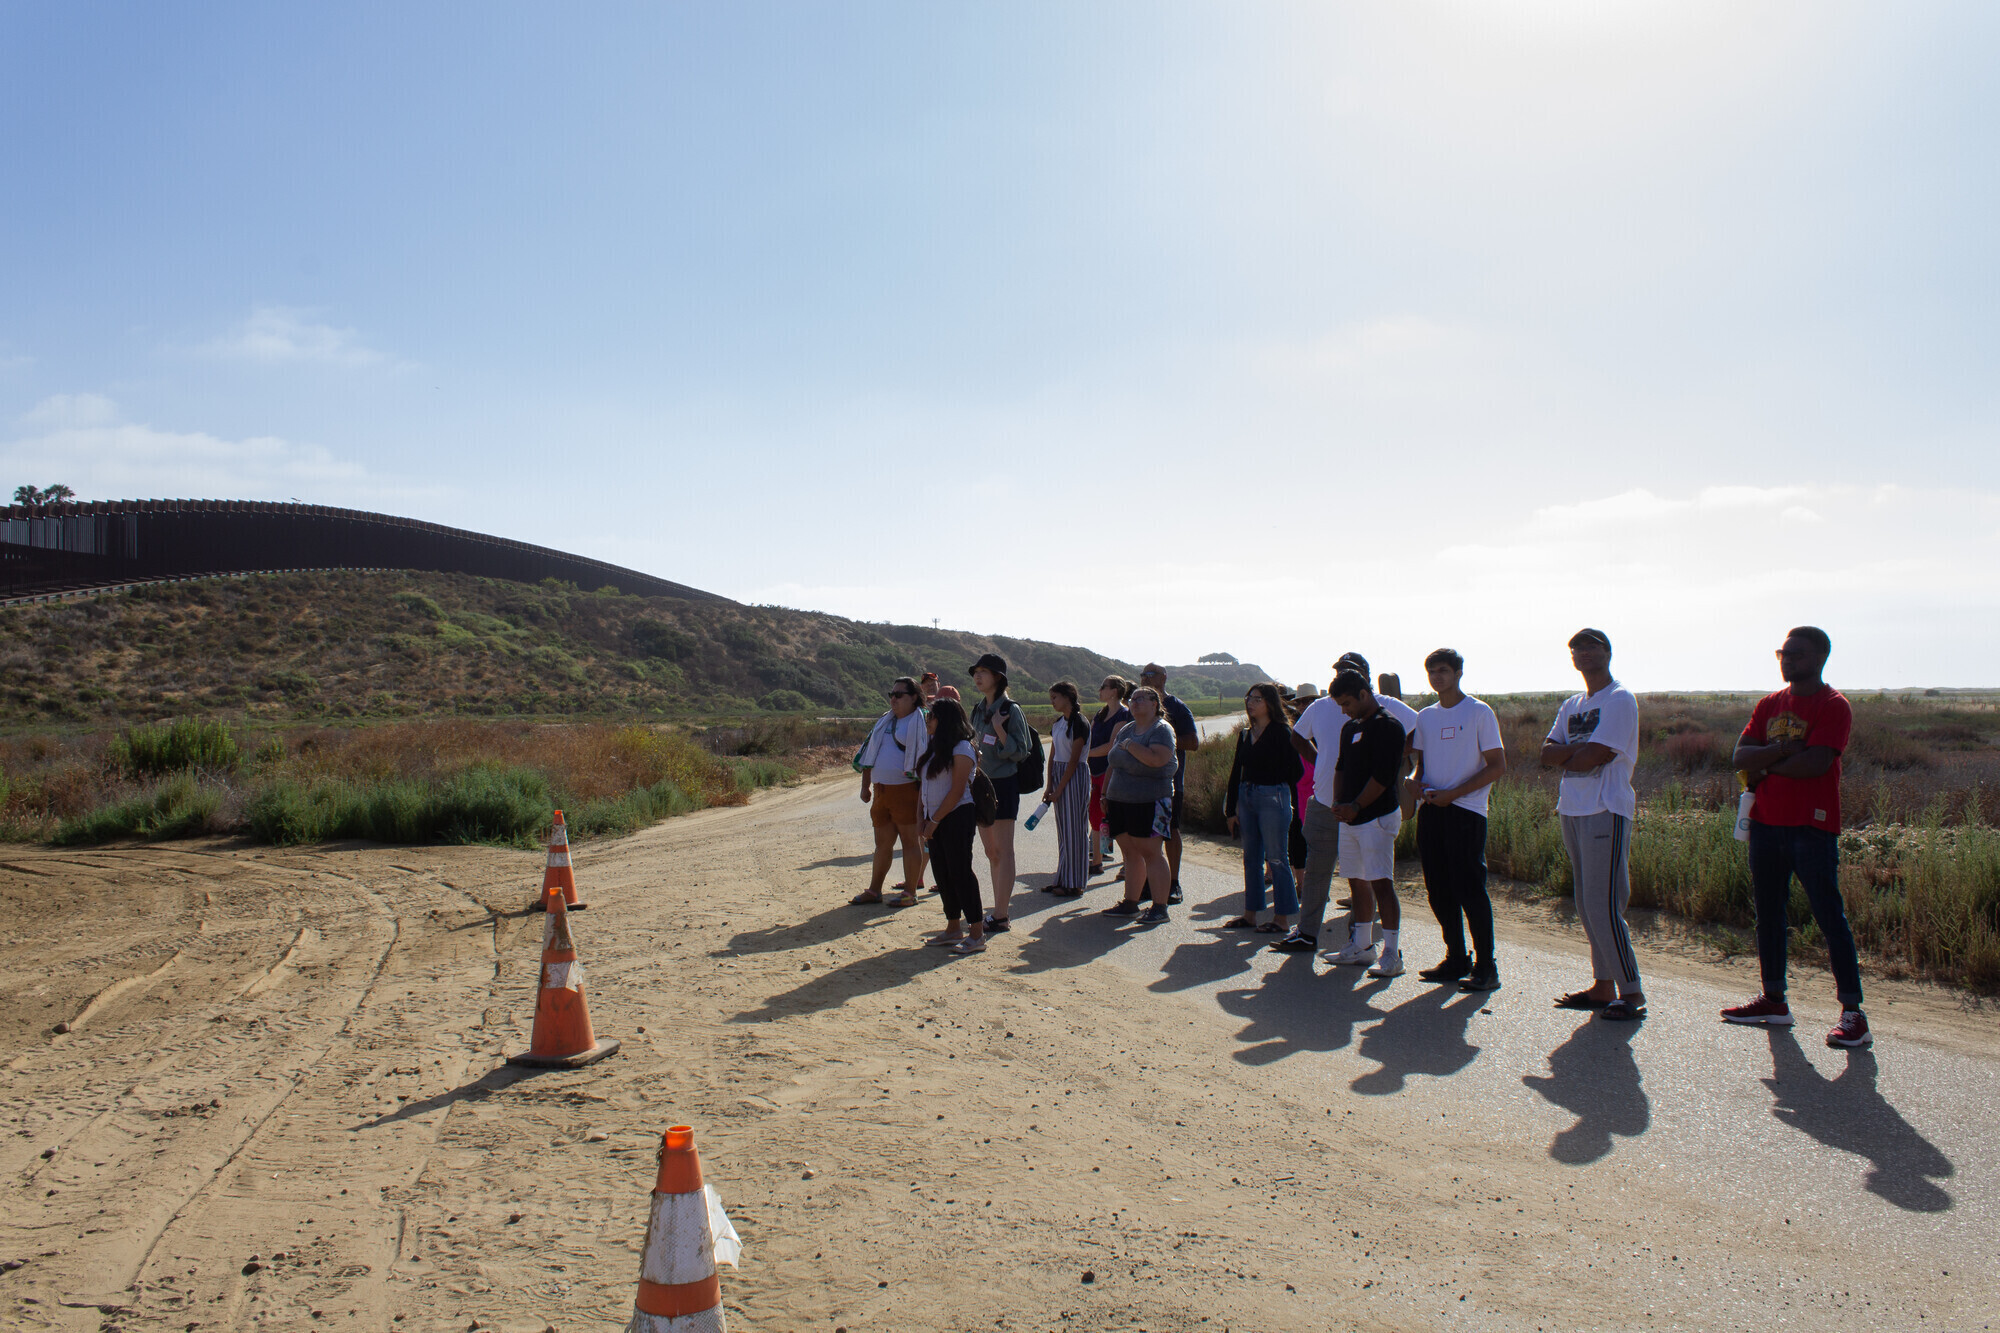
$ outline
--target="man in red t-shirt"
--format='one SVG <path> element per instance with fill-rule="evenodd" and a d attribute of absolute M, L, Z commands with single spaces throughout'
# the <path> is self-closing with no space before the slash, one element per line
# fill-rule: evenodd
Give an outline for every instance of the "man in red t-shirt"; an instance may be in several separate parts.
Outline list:
<path fill-rule="evenodd" d="M 1786 1000 L 1790 889 L 1795 874 L 1806 894 L 1827 945 L 1843 1014 L 1825 1040 L 1830 1047 L 1868 1047 L 1873 1041 L 1861 1009 L 1862 993 L 1856 949 L 1838 884 L 1838 836 L 1840 829 L 1840 757 L 1849 739 L 1852 718 L 1848 701 L 1821 678 L 1831 641 L 1822 629 L 1806 626 L 1792 629 L 1776 656 L 1787 687 L 1760 700 L 1734 751 L 1733 765 L 1745 774 L 1755 794 L 1750 820 L 1749 853 L 1763 993 L 1749 1002 L 1721 1010 L 1725 1022 L 1787 1026 L 1795 1022 Z"/>

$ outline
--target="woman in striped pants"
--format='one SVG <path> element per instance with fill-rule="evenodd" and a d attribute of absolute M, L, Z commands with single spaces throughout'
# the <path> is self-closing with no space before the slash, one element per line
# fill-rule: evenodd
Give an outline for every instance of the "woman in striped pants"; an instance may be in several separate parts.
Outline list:
<path fill-rule="evenodd" d="M 1053 806 L 1052 812 L 1058 835 L 1058 868 L 1050 892 L 1063 897 L 1079 897 L 1088 885 L 1091 832 L 1087 816 L 1091 784 L 1086 761 L 1090 729 L 1080 714 L 1079 691 L 1073 682 L 1059 681 L 1049 688 L 1049 699 L 1057 714 L 1051 735 L 1045 797 Z"/>

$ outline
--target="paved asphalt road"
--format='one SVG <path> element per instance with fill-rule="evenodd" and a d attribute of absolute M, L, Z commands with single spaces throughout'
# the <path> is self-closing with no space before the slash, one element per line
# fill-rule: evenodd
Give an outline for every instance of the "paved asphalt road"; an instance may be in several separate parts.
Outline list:
<path fill-rule="evenodd" d="M 1503 989 L 1487 998 L 1423 984 L 1414 971 L 1442 954 L 1422 895 L 1404 891 L 1410 973 L 1381 981 L 1313 957 L 1270 953 L 1269 938 L 1214 929 L 1241 908 L 1241 877 L 1190 863 L 1182 876 L 1188 899 L 1165 925 L 1147 928 L 1096 915 L 1117 893 L 1107 885 L 1071 901 L 1034 891 L 1053 878 L 1055 831 L 1049 824 L 1017 836 L 1023 887 L 1014 900 L 1014 935 L 972 966 L 1067 967 L 1099 957 L 1132 974 L 1136 986 L 1213 1004 L 1235 1030 L 1229 1057 L 1328 1094 L 1328 1084 L 1454 1119 L 1470 1137 L 1520 1144 L 1630 1194 L 1634 1212 L 1643 1216 L 1650 1187 L 1664 1180 L 1713 1200 L 1734 1227 L 1748 1219 L 1868 1265 L 1893 1264 L 1958 1288 L 1948 1307 L 2000 1310 L 2000 1041 L 1983 1057 L 1925 1042 L 1920 1023 L 1877 1008 L 1874 1051 L 1828 1050 L 1822 1036 L 1839 1011 L 1824 973 L 1805 973 L 1794 992 L 1798 1028 L 1773 1031 L 1720 1024 L 1717 1009 L 1746 998 L 1733 970 L 1728 990 L 1713 981 L 1656 975 L 1647 982 L 1652 1017 L 1633 1026 L 1552 1009 L 1550 998 L 1586 980 L 1587 955 L 1502 942 Z M 865 812 L 848 797 L 826 808 L 865 847 Z"/>

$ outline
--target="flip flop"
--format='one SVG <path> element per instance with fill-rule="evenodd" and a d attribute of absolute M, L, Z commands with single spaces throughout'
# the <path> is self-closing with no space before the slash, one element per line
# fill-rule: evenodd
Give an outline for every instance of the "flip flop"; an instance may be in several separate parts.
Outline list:
<path fill-rule="evenodd" d="M 1221 924 L 1221 929 L 1257 929 L 1257 923 L 1246 915 L 1240 915 Z"/>
<path fill-rule="evenodd" d="M 1591 1010 L 1602 1009 L 1610 1002 L 1593 998 L 1588 991 L 1580 991 L 1561 996 L 1554 1001 L 1554 1008 L 1570 1010 Z"/>
<path fill-rule="evenodd" d="M 1648 1013 L 1644 1003 L 1634 1004 L 1621 997 L 1606 1004 L 1598 1013 L 1598 1018 L 1620 1021 L 1634 1021 L 1644 1019 Z"/>
<path fill-rule="evenodd" d="M 1256 926 L 1256 930 L 1260 933 L 1267 933 L 1284 934 L 1291 930 L 1289 926 L 1280 924 L 1274 920 Z"/>
<path fill-rule="evenodd" d="M 886 900 L 880 892 L 872 894 L 864 892 L 855 896 L 849 900 L 849 905 L 855 906 L 874 905 L 880 904 Z"/>

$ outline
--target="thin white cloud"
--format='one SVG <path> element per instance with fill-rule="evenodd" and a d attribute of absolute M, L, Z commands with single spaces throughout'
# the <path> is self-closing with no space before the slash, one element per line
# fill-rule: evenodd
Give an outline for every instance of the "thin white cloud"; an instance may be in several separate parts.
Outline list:
<path fill-rule="evenodd" d="M 1799 486 L 1762 487 L 1743 485 L 1705 487 L 1696 498 L 1697 505 L 1704 510 L 1774 506 L 1793 502 L 1807 495 L 1806 487 Z"/>
<path fill-rule="evenodd" d="M 311 365 L 352 368 L 378 367 L 392 364 L 389 356 L 365 343 L 356 330 L 317 321 L 311 311 L 281 306 L 259 306 L 227 334 L 197 346 L 193 350 L 206 357 L 265 365 Z"/>
<path fill-rule="evenodd" d="M 1683 514 L 1694 508 L 1693 501 L 1665 499 L 1647 489 L 1639 488 L 1606 497 L 1541 508 L 1535 511 L 1529 527 L 1537 532 L 1558 532 L 1578 528 L 1613 527 L 1664 519 Z"/>
<path fill-rule="evenodd" d="M 358 464 L 338 457 L 324 447 L 271 436 L 226 439 L 205 432 L 168 430 L 125 420 L 113 400 L 93 393 L 45 398 L 18 420 L 24 434 L 0 444 L 0 476 L 70 484 L 82 499 L 166 498 L 287 499 L 296 497 L 310 502 L 365 505 L 422 493 L 375 476 Z"/>

